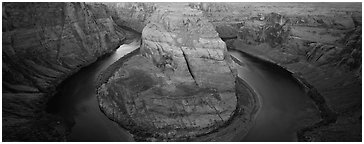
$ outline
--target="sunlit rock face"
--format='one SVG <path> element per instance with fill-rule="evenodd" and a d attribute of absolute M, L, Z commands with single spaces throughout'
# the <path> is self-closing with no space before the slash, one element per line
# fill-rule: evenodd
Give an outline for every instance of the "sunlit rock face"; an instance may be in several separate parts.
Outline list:
<path fill-rule="evenodd" d="M 151 22 L 144 28 L 142 37 L 143 41 L 142 51 L 142 55 L 154 62 L 154 65 L 160 67 L 164 70 L 168 70 L 173 71 L 168 75 L 176 82 L 194 81 L 199 87 L 214 87 L 221 90 L 227 90 L 233 87 L 234 77 L 229 66 L 230 61 L 225 44 L 219 37 L 212 24 L 202 17 L 202 12 L 185 7 L 186 8 L 172 8 L 174 9 L 163 8 L 159 9 L 151 18 Z"/>
<path fill-rule="evenodd" d="M 142 32 L 142 45 L 140 50 L 141 54 L 132 57 L 121 64 L 110 77 L 107 82 L 102 85 L 97 89 L 100 106 L 107 116 L 117 122 L 123 127 L 129 130 L 136 140 L 159 141 L 180 141 L 192 139 L 209 133 L 225 124 L 232 116 L 237 106 L 237 99 L 235 91 L 235 72 L 233 64 L 227 52 L 226 45 L 219 37 L 213 26 L 203 17 L 201 12 L 182 5 L 163 4 L 159 4 L 159 6 L 149 19 L 150 23 L 148 23 Z"/>
<path fill-rule="evenodd" d="M 83 3 L 3 3 L 2 23 L 3 27 L 2 57 L 3 95 L 3 141 L 60 141 L 64 140 L 65 130 L 59 122 L 60 120 L 55 120 L 48 114 L 44 111 L 46 103 L 57 85 L 62 80 L 82 67 L 96 60 L 99 56 L 112 51 L 119 46 L 124 38 L 124 34 L 107 14 L 105 7 L 101 5 L 87 5 Z"/>

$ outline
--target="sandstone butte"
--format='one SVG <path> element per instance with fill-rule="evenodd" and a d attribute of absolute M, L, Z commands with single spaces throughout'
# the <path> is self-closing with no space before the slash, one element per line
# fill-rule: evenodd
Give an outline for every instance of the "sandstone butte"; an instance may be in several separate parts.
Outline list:
<path fill-rule="evenodd" d="M 146 141 L 212 141 L 216 140 L 227 141 L 232 139 L 237 130 L 244 136 L 250 126 L 251 119 L 250 114 L 254 112 L 257 100 L 251 90 L 246 86 L 242 80 L 237 80 L 236 65 L 227 52 L 226 44 L 221 40 L 211 23 L 203 17 L 202 11 L 192 9 L 184 4 L 158 4 L 157 8 L 148 19 L 147 23 L 142 32 L 142 42 L 140 53 L 124 60 L 106 70 L 111 74 L 102 75 L 105 82 L 100 83 L 97 92 L 100 107 L 106 115 L 131 133 L 135 140 Z M 245 105 L 246 111 L 240 111 Z M 235 125 L 233 131 L 230 125 Z"/>

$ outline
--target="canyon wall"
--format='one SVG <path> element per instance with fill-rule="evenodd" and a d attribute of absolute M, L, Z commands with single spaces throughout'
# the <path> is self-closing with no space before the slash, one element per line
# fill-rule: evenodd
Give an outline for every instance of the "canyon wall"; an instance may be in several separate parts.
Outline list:
<path fill-rule="evenodd" d="M 322 95 L 327 105 L 335 114 L 321 118 L 335 117 L 325 125 L 315 125 L 301 131 L 298 137 L 300 141 L 338 141 L 361 140 L 361 92 L 361 11 L 351 5 L 342 4 L 333 11 L 326 6 L 308 5 L 301 7 L 293 4 L 281 5 L 258 3 L 231 4 L 225 3 L 190 3 L 191 9 L 178 6 L 172 8 L 168 5 L 151 3 L 3 3 L 3 99 L 3 141 L 64 141 L 69 130 L 60 117 L 45 112 L 47 102 L 55 92 L 55 87 L 64 79 L 81 68 L 95 61 L 98 57 L 111 52 L 131 36 L 124 29 L 142 33 L 143 42 L 140 55 L 127 61 L 128 66 L 124 66 L 127 70 L 115 69 L 114 75 L 97 91 L 101 99 L 100 106 L 108 117 L 119 123 L 123 127 L 128 127 L 124 120 L 133 124 L 141 124 L 148 127 L 134 127 L 134 134 L 153 134 L 159 140 L 189 140 L 190 137 L 199 136 L 200 140 L 207 141 L 219 139 L 227 141 L 223 138 L 227 134 L 234 135 L 238 126 L 247 133 L 253 118 L 249 116 L 256 106 L 253 94 L 243 90 L 249 88 L 235 84 L 240 81 L 235 79 L 234 65 L 227 53 L 227 48 L 236 49 L 277 64 L 302 77 Z M 138 103 L 125 103 L 108 94 L 133 92 L 148 97 L 131 99 Z M 126 109 L 119 111 L 120 106 L 130 108 L 134 106 L 141 109 L 131 109 L 128 114 L 138 117 L 132 120 L 124 115 Z M 229 119 L 237 114 L 244 119 L 243 123 Z M 167 96 L 178 97 L 159 101 L 153 99 Z M 189 122 L 189 116 L 197 114 L 201 117 L 194 117 L 195 122 Z M 169 132 L 177 127 L 187 130 Z M 191 110 L 188 106 L 198 107 L 198 110 Z M 150 118 L 157 113 L 163 113 L 158 117 Z M 198 101 L 187 100 L 198 96 Z M 149 135 L 150 141 L 158 140 Z M 225 123 L 233 123 L 228 129 Z M 244 106 L 244 111 L 239 110 L 239 106 Z M 142 116 L 147 112 L 155 112 L 148 115 Z M 207 139 L 204 134 L 211 134 Z M 175 111 L 181 112 L 174 116 Z M 126 86 L 120 89 L 119 85 Z M 219 37 L 225 40 L 226 44 Z"/>
<path fill-rule="evenodd" d="M 190 7 L 197 9 L 203 10 L 206 17 L 213 23 L 221 38 L 225 40 L 228 48 L 238 50 L 259 58 L 281 66 L 294 74 L 298 79 L 303 80 L 308 88 L 307 95 L 314 100 L 321 112 L 321 119 L 316 123 L 303 128 L 297 132 L 299 141 L 361 141 L 361 72 L 362 66 L 361 49 L 362 29 L 361 24 L 362 20 L 361 15 L 361 3 L 249 3 L 191 3 Z"/>
<path fill-rule="evenodd" d="M 200 3 L 191 3 L 190 6 L 205 11 L 205 16 L 213 23 L 221 38 L 226 40 L 228 46 L 232 46 L 234 41 L 239 40 L 244 47 L 251 48 L 258 47 L 267 51 L 280 63 L 292 63 L 302 59 L 319 67 L 336 67 L 343 71 L 356 71 L 360 72 L 361 66 L 361 14 L 360 7 L 354 3 L 306 3 L 302 7 L 295 7 L 301 3 Z M 273 53 L 284 53 L 283 59 L 280 54 L 275 57 Z M 359 72 L 356 76 L 360 76 Z"/>
<path fill-rule="evenodd" d="M 57 85 L 68 76 L 77 71 L 82 67 L 94 62 L 98 57 L 111 52 L 121 44 L 125 37 L 125 33 L 112 19 L 105 5 L 99 4 L 88 5 L 83 3 L 3 3 L 3 51 L 2 55 L 3 97 L 3 141 L 61 141 L 65 140 L 66 128 L 62 123 L 62 119 L 54 115 L 49 114 L 45 112 L 46 104 L 54 92 Z"/>

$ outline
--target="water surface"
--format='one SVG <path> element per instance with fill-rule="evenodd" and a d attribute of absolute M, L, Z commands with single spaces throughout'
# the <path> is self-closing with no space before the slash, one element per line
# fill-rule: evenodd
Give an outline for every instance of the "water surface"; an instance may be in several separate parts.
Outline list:
<path fill-rule="evenodd" d="M 127 133 L 115 123 L 107 118 L 101 111 L 97 101 L 95 89 L 95 81 L 99 73 L 104 70 L 109 66 L 120 58 L 136 49 L 140 47 L 140 40 L 138 39 L 129 44 L 122 45 L 113 53 L 111 55 L 105 56 L 99 59 L 94 63 L 80 70 L 80 71 L 68 78 L 59 86 L 58 91 L 59 91 L 51 101 L 50 106 L 51 111 L 60 115 L 65 118 L 68 125 L 72 127 L 71 134 L 67 138 L 68 141 L 128 141 Z"/>
<path fill-rule="evenodd" d="M 246 137 L 239 141 L 256 142 L 266 142 L 297 141 L 296 132 L 298 129 L 299 122 L 303 119 L 307 117 L 307 113 L 311 111 L 314 106 L 308 95 L 307 97 L 304 92 L 288 71 L 286 71 L 272 64 L 267 63 L 237 51 L 229 51 L 231 55 L 238 59 L 243 63 L 242 68 L 238 70 L 240 77 L 244 80 L 258 93 L 262 105 L 256 118 L 255 124 L 246 136 Z"/>

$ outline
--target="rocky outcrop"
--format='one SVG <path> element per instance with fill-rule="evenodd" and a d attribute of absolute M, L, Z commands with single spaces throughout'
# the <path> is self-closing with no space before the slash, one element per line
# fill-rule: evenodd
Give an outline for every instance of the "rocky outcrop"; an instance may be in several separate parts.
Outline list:
<path fill-rule="evenodd" d="M 105 6 L 96 4 L 91 5 L 87 5 L 83 3 L 3 3 L 3 59 L 2 63 L 3 87 L 3 141 L 64 141 L 67 129 L 62 122 L 62 118 L 49 114 L 45 112 L 47 102 L 52 95 L 57 85 L 68 76 L 84 66 L 94 61 L 100 56 L 110 52 L 119 46 L 124 38 L 124 31 L 114 23 L 107 11 Z"/>
<path fill-rule="evenodd" d="M 129 131 L 137 141 L 209 141 L 217 140 L 228 141 L 239 131 L 243 136 L 251 126 L 253 115 L 256 111 L 257 101 L 253 92 L 246 88 L 247 86 L 236 80 L 235 64 L 231 59 L 227 51 L 225 43 L 220 39 L 212 24 L 205 19 L 201 11 L 191 9 L 183 4 L 158 4 L 157 8 L 148 20 L 149 22 L 142 31 L 142 44 L 140 53 L 125 60 L 112 69 L 113 73 L 101 76 L 106 81 L 99 84 L 97 91 L 100 107 L 108 117 Z"/>
<path fill-rule="evenodd" d="M 142 35 L 143 43 L 141 51 L 143 56 L 151 60 L 156 65 L 160 67 L 164 70 L 170 70 L 174 71 L 168 76 L 178 82 L 190 82 L 192 81 L 201 87 L 215 87 L 223 90 L 230 89 L 233 85 L 234 77 L 229 64 L 231 61 L 224 42 L 219 37 L 212 24 L 202 17 L 202 13 L 200 11 L 190 10 L 184 7 L 179 9 L 175 8 L 173 10 L 161 8 L 150 18 L 151 22 L 145 28 Z"/>

